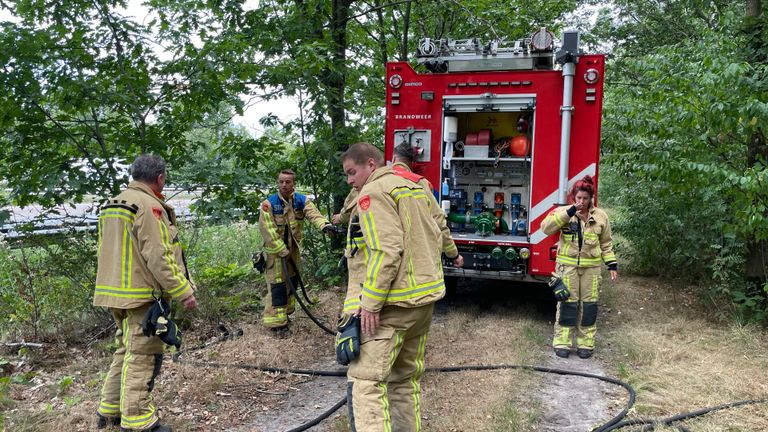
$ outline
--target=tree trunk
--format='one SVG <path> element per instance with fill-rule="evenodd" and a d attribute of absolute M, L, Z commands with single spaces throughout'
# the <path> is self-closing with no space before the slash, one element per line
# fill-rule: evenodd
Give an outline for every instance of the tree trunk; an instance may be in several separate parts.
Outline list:
<path fill-rule="evenodd" d="M 408 41 L 410 18 L 412 6 L 412 2 L 408 1 L 406 5 L 406 11 L 403 20 L 403 32 L 402 41 L 400 49 L 400 61 L 405 62 L 408 58 Z"/>
<path fill-rule="evenodd" d="M 345 151 L 349 145 L 345 119 L 346 114 L 345 103 L 346 73 L 347 25 L 350 14 L 350 7 L 354 0 L 333 0 L 332 7 L 331 37 L 333 42 L 333 67 L 327 76 L 326 84 L 329 90 L 329 114 L 331 121 L 332 146 L 338 151 Z M 346 196 L 334 192 L 332 206 L 334 214 L 341 211 Z M 331 244 L 334 249 L 343 247 L 343 242 L 340 236 L 331 238 Z"/>

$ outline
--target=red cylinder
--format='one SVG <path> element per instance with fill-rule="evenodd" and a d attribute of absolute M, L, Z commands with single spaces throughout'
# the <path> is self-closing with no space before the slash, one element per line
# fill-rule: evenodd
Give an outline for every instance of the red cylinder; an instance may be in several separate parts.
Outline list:
<path fill-rule="evenodd" d="M 469 145 L 470 146 L 479 144 L 478 143 L 478 134 L 476 133 L 470 133 L 466 135 L 465 141 L 465 145 Z"/>
<path fill-rule="evenodd" d="M 524 157 L 528 155 L 530 151 L 530 144 L 527 136 L 522 135 L 513 137 L 510 146 L 510 152 L 513 156 L 518 157 Z"/>
<path fill-rule="evenodd" d="M 481 129 L 478 133 L 477 144 L 480 145 L 490 145 L 491 139 L 491 130 L 489 129 Z"/>

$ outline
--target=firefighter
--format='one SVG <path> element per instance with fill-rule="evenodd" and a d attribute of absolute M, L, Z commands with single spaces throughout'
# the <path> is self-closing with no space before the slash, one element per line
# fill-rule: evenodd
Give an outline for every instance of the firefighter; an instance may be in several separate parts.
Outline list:
<path fill-rule="evenodd" d="M 295 192 L 295 172 L 289 169 L 284 169 L 278 175 L 278 192 L 269 196 L 262 202 L 258 223 L 259 229 L 264 241 L 264 251 L 267 255 L 266 270 L 267 291 L 264 301 L 265 306 L 261 324 L 283 336 L 288 328 L 288 316 L 295 311 L 295 298 L 286 283 L 288 277 L 292 286 L 296 289 L 298 282 L 297 272 L 300 261 L 299 244 L 303 237 L 303 230 L 305 218 L 324 232 L 331 233 L 333 227 L 314 205 L 305 195 Z M 284 274 L 287 267 L 289 274 Z M 287 260 L 285 267 L 283 260 Z"/>
<path fill-rule="evenodd" d="M 197 303 L 184 259 L 173 208 L 165 203 L 162 193 L 166 180 L 165 160 L 155 155 L 140 155 L 131 166 L 132 181 L 124 191 L 106 203 L 99 214 L 98 265 L 93 305 L 110 308 L 116 324 L 118 348 L 115 352 L 103 386 L 97 412 L 99 429 L 105 428 L 108 424 L 119 425 L 125 430 L 148 430 L 158 432 L 169 432 L 171 428 L 161 424 L 150 394 L 161 367 L 165 343 L 157 335 L 145 336 L 142 331 L 142 321 L 158 298 L 178 300 L 186 309 L 196 309 Z"/>
<path fill-rule="evenodd" d="M 348 232 L 347 249 L 349 272 L 349 280 L 345 312 L 359 315 L 361 331 L 359 353 L 354 353 L 348 372 L 348 398 L 352 430 L 360 432 L 377 431 L 420 431 L 421 390 L 419 380 L 424 371 L 424 354 L 434 303 L 445 295 L 441 257 L 441 231 L 432 217 L 430 207 L 436 203 L 421 186 L 385 167 L 382 153 L 369 143 L 358 143 L 351 146 L 341 157 L 347 181 L 360 193 Z"/>
<path fill-rule="evenodd" d="M 571 205 L 559 207 L 548 214 L 542 224 L 542 229 L 545 234 L 550 235 L 560 232 L 556 262 L 556 276 L 562 280 L 562 284 L 556 284 L 555 293 L 559 300 L 554 328 L 553 347 L 557 357 L 567 358 L 570 353 L 574 334 L 576 338 L 577 355 L 583 359 L 590 358 L 594 352 L 599 285 L 601 280 L 601 264 L 606 263 L 612 282 L 618 279 L 617 262 L 612 246 L 611 227 L 606 213 L 593 205 L 594 189 L 594 179 L 588 175 L 575 183 L 570 192 Z"/>
<path fill-rule="evenodd" d="M 395 147 L 392 169 L 399 174 L 419 184 L 433 196 L 433 188 L 430 182 L 424 177 L 417 174 L 413 173 L 412 166 L 416 156 L 416 150 L 409 144 L 403 143 Z M 431 213 L 441 230 L 442 234 L 442 250 L 446 257 L 454 261 L 454 266 L 458 268 L 463 266 L 463 256 L 458 253 L 458 250 L 453 240 L 450 229 L 447 225 L 446 216 L 444 212 L 435 199 L 435 203 L 431 207 Z"/>

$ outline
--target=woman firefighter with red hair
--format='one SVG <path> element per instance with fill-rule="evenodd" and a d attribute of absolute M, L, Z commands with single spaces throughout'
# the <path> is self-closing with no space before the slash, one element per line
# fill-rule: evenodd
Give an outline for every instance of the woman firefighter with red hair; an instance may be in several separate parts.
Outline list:
<path fill-rule="evenodd" d="M 588 175 L 575 183 L 568 196 L 572 204 L 556 208 L 543 220 L 542 229 L 546 235 L 552 235 L 560 231 L 556 262 L 556 274 L 551 283 L 558 301 L 556 320 L 554 327 L 553 347 L 556 355 L 565 359 L 570 353 L 575 332 L 577 355 L 584 359 L 592 356 L 595 344 L 598 292 L 601 279 L 601 264 L 606 263 L 612 281 L 616 281 L 618 277 L 616 256 L 613 251 L 611 228 L 607 214 L 601 209 L 594 206 L 593 200 L 595 187 L 593 178 Z"/>

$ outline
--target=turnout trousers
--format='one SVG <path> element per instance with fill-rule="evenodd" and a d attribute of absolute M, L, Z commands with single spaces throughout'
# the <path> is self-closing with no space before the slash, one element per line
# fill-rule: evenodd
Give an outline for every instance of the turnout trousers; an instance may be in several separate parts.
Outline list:
<path fill-rule="evenodd" d="M 116 339 L 119 347 L 115 352 L 102 389 L 98 413 L 107 418 L 121 418 L 121 427 L 130 430 L 146 430 L 154 426 L 159 420 L 150 394 L 154 386 L 155 379 L 160 373 L 165 345 L 158 336 L 147 337 L 142 333 L 141 322 L 152 303 L 148 303 L 139 307 L 131 309 L 122 309 L 110 308 L 117 326 Z"/>
<path fill-rule="evenodd" d="M 597 305 L 601 275 L 601 267 L 579 267 L 557 264 L 558 273 L 570 292 L 570 296 L 567 300 L 558 302 L 554 328 L 553 347 L 570 349 L 572 345 L 572 340 L 575 334 L 577 348 L 593 350 L 595 345 L 597 309 Z"/>
<path fill-rule="evenodd" d="M 415 432 L 421 430 L 421 394 L 420 379 L 424 371 L 424 360 L 427 337 L 430 327 L 434 304 L 414 308 L 405 308 L 394 306 L 385 306 L 380 313 L 380 324 L 375 334 L 362 340 L 360 357 L 351 363 L 348 370 L 348 403 L 350 407 L 350 423 L 354 432 Z"/>
<path fill-rule="evenodd" d="M 265 328 L 276 328 L 283 327 L 288 325 L 288 316 L 294 312 L 295 308 L 295 299 L 292 293 L 290 293 L 286 284 L 286 277 L 282 262 L 283 259 L 276 255 L 272 254 L 267 254 L 267 259 L 265 277 L 267 284 L 267 291 L 264 297 L 264 309 L 262 317 L 262 323 Z M 293 282 L 294 289 L 298 289 L 296 285 L 299 282 L 294 268 L 290 261 L 286 264 L 289 272 L 289 276 Z M 299 251 L 295 248 L 291 250 L 291 257 L 294 263 L 299 263 Z"/>

